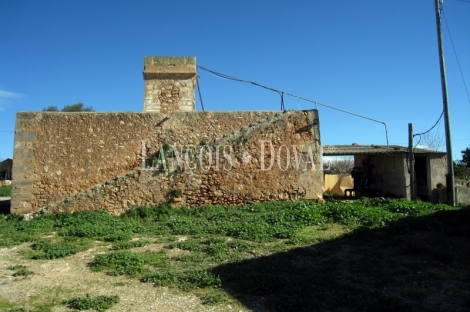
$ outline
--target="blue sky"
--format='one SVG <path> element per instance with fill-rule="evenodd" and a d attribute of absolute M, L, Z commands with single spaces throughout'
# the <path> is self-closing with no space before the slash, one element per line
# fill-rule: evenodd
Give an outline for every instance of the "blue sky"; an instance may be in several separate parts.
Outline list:
<path fill-rule="evenodd" d="M 442 111 L 442 103 L 434 6 L 434 0 L 402 0 L 388 1 L 366 0 L 305 0 L 147 1 L 90 0 L 76 1 L 19 1 L 0 0 L 0 159 L 13 156 L 15 114 L 20 111 L 38 111 L 48 106 L 59 106 L 81 102 L 97 111 L 143 111 L 143 56 L 196 56 L 198 65 L 229 75 L 249 80 L 385 122 L 388 126 L 390 144 L 407 145 L 408 122 L 413 123 L 415 132 L 424 131 L 435 123 Z M 246 84 L 225 80 L 199 70 L 201 92 L 206 110 L 280 110 L 279 94 Z M 470 146 L 469 116 L 470 105 L 447 29 L 443 24 L 454 159 L 461 159 L 461 150 Z M 383 125 L 348 115 L 319 106 L 322 144 L 386 144 Z M 470 1 L 445 0 L 442 5 L 466 83 L 470 89 Z M 286 109 L 312 109 L 314 104 L 285 96 Z M 436 129 L 443 135 L 445 126 L 442 120 Z"/>

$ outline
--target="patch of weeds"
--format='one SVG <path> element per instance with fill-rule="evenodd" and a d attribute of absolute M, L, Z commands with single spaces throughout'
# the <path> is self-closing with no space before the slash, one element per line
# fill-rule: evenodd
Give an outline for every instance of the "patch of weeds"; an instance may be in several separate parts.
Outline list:
<path fill-rule="evenodd" d="M 227 246 L 231 248 L 231 249 L 235 251 L 244 252 L 252 250 L 256 248 L 257 248 L 258 244 L 249 241 L 237 240 L 239 239 L 235 239 L 227 242 Z"/>
<path fill-rule="evenodd" d="M 199 241 L 192 239 L 191 239 L 184 241 L 176 242 L 169 244 L 169 247 L 170 249 L 177 248 L 184 250 L 193 251 L 200 251 L 204 250 L 204 245 L 202 245 Z"/>
<path fill-rule="evenodd" d="M 66 301 L 67 307 L 72 309 L 79 310 L 84 310 L 93 309 L 99 311 L 104 311 L 110 308 L 119 302 L 119 298 L 116 294 L 116 296 L 98 296 L 93 298 L 88 296 L 84 297 L 79 297 L 71 299 Z"/>
<path fill-rule="evenodd" d="M 53 307 L 55 306 L 53 305 L 43 305 L 39 306 L 29 312 L 51 312 Z"/>
<path fill-rule="evenodd" d="M 139 255 L 144 262 L 144 263 L 160 269 L 166 268 L 170 268 L 171 264 L 165 253 L 159 252 L 154 252 L 146 251 L 148 252 L 139 253 Z"/>
<path fill-rule="evenodd" d="M 168 195 L 170 199 L 178 198 L 181 197 L 182 193 L 182 190 L 180 189 L 173 189 L 169 191 Z"/>
<path fill-rule="evenodd" d="M 26 266 L 22 265 L 15 265 L 7 268 L 8 270 L 15 271 L 12 275 L 14 277 L 26 277 L 33 274 L 35 273 L 31 271 L 26 268 Z"/>
<path fill-rule="evenodd" d="M 126 220 L 126 222 L 119 220 L 119 218 L 110 215 L 105 211 L 96 210 L 98 211 L 78 211 L 73 214 L 67 213 L 61 213 L 55 216 L 56 227 L 59 227 L 58 235 L 66 237 L 82 237 L 98 239 L 108 238 L 113 241 L 121 240 L 132 237 L 132 233 L 144 233 L 146 229 L 143 225 L 133 220 Z"/>
<path fill-rule="evenodd" d="M 15 265 L 13 266 L 7 267 L 8 270 L 17 270 L 26 268 L 26 266 L 22 265 Z"/>
<path fill-rule="evenodd" d="M 35 273 L 25 268 L 22 269 L 20 269 L 16 271 L 12 274 L 12 276 L 17 277 L 26 277 Z"/>
<path fill-rule="evenodd" d="M 143 247 L 148 245 L 152 243 L 151 242 L 147 240 L 138 240 L 134 241 L 119 241 L 114 244 L 113 245 L 111 249 L 114 250 L 118 250 L 129 249 L 139 247 Z"/>
<path fill-rule="evenodd" d="M 169 204 L 163 204 L 157 207 L 140 207 L 135 209 L 131 209 L 119 217 L 124 220 L 128 220 L 130 219 L 134 220 L 138 219 L 145 220 L 157 220 L 159 221 L 164 220 L 168 220 L 170 216 L 175 215 L 177 212 Z"/>
<path fill-rule="evenodd" d="M 203 288 L 210 287 L 217 288 L 221 286 L 221 281 L 220 277 L 215 275 L 208 270 L 204 269 L 199 269 L 183 272 L 181 272 L 171 269 L 166 271 L 154 273 L 143 277 L 141 280 L 143 282 L 152 283 L 156 286 L 178 286 L 181 290 L 186 291 L 198 288 Z"/>
<path fill-rule="evenodd" d="M 171 269 L 168 270 L 151 274 L 147 275 L 142 278 L 141 277 L 141 282 L 154 284 L 156 286 L 171 286 L 176 284 L 179 282 L 180 274 L 178 271 Z"/>
<path fill-rule="evenodd" d="M 66 257 L 87 249 L 90 245 L 88 240 L 67 240 L 63 241 L 57 242 L 44 241 L 40 241 L 32 245 L 32 249 L 40 253 L 33 254 L 32 257 L 34 259 L 48 259 L 48 260 Z"/>
<path fill-rule="evenodd" d="M 128 241 L 132 239 L 133 233 L 128 231 L 129 232 L 119 231 L 121 232 L 116 232 L 109 235 L 104 238 L 105 241 L 110 242 L 119 242 Z"/>
<path fill-rule="evenodd" d="M 200 299 L 204 305 L 214 305 L 222 303 L 226 301 L 227 300 L 227 296 L 226 295 L 222 293 L 218 293 L 212 292 L 213 293 L 208 293 L 200 297 Z"/>
<path fill-rule="evenodd" d="M 221 287 L 221 280 L 219 276 L 213 274 L 210 270 L 202 269 L 198 269 L 185 272 L 182 275 L 179 281 L 180 284 L 179 287 L 181 290 L 186 291 L 191 290 L 197 288 L 203 288 L 210 287 L 217 288 Z"/>
<path fill-rule="evenodd" d="M 23 221 L 19 222 L 16 226 L 16 231 L 19 232 L 23 232 L 29 234 L 38 234 L 49 233 L 53 231 L 54 227 L 54 220 L 45 216 L 40 216 L 28 221 Z"/>
<path fill-rule="evenodd" d="M 198 263 L 204 262 L 207 258 L 207 254 L 201 252 L 197 252 L 195 253 L 185 255 L 181 255 L 173 258 L 174 260 L 182 262 L 191 263 L 191 262 Z"/>
<path fill-rule="evenodd" d="M 168 243 L 177 242 L 179 238 L 177 236 L 170 235 L 166 236 L 162 236 L 157 238 L 156 243 Z"/>
<path fill-rule="evenodd" d="M 230 250 L 229 246 L 225 243 L 212 243 L 214 244 L 209 244 L 204 250 L 204 252 L 211 256 L 216 257 L 222 258 L 227 255 L 229 254 Z"/>
<path fill-rule="evenodd" d="M 96 255 L 94 260 L 91 265 L 92 271 L 101 271 L 106 270 L 107 274 L 113 276 L 122 275 L 126 275 L 135 276 L 144 272 L 145 272 L 144 264 L 145 262 L 143 258 L 139 254 L 128 251 L 118 251 L 116 252 L 112 252 L 108 254 L 100 254 Z"/>
<path fill-rule="evenodd" d="M 11 184 L 10 186 L 6 186 L 0 187 L 0 197 L 10 197 L 11 195 Z"/>

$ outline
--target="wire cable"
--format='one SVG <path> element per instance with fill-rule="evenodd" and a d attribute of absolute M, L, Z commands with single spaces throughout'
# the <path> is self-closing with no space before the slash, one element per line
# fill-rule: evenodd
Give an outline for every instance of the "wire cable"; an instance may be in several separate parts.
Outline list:
<path fill-rule="evenodd" d="M 455 47 L 448 25 L 446 19 L 445 14 L 443 14 L 444 20 L 449 36 L 457 62 L 460 72 L 463 82 L 469 102 L 470 104 L 470 96 L 467 87 L 464 77 L 461 67 L 460 63 Z"/>
<path fill-rule="evenodd" d="M 385 128 L 385 131 L 387 146 L 389 146 L 388 133 L 388 129 L 386 123 L 375 119 L 344 110 L 336 107 L 315 101 L 306 98 L 290 93 L 280 90 L 266 86 L 260 84 L 255 82 L 242 79 L 234 77 L 224 74 L 210 70 L 199 65 L 196 65 L 198 68 L 213 74 L 220 77 L 230 80 L 247 83 L 269 90 L 279 93 L 282 101 L 281 105 L 284 106 L 283 99 L 283 95 L 285 94 L 296 98 L 302 100 L 313 103 L 317 106 L 318 105 L 326 107 L 335 110 L 348 114 L 365 119 L 375 122 L 383 124 Z"/>
<path fill-rule="evenodd" d="M 197 87 L 200 100 L 201 104 L 202 111 L 204 111 L 204 107 L 201 93 L 200 88 L 199 81 L 198 77 L 196 81 L 196 83 Z"/>
<path fill-rule="evenodd" d="M 444 112 L 443 110 L 439 118 L 433 126 L 428 130 L 422 133 L 412 135 L 414 136 L 412 137 L 419 136 L 423 135 L 429 132 L 438 124 L 442 117 L 444 113 Z"/>

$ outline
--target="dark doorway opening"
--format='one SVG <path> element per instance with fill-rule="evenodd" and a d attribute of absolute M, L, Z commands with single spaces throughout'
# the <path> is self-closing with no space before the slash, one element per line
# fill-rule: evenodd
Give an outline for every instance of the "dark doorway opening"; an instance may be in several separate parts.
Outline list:
<path fill-rule="evenodd" d="M 427 160 L 426 156 L 415 156 L 415 171 L 417 191 L 417 195 L 419 199 L 428 201 L 429 199 L 428 187 Z"/>

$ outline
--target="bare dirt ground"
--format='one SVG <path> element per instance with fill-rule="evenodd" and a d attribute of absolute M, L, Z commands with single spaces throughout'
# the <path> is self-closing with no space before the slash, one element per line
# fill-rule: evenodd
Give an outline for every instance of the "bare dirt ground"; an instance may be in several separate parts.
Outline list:
<path fill-rule="evenodd" d="M 105 295 L 109 296 L 118 295 L 121 301 L 107 311 L 111 312 L 124 311 L 249 311 L 237 302 L 228 302 L 214 306 L 203 305 L 198 297 L 190 293 L 182 292 L 176 289 L 163 287 L 155 287 L 150 284 L 140 282 L 136 279 L 120 276 L 109 276 L 104 273 L 91 271 L 88 266 L 95 254 L 105 251 L 105 247 L 96 247 L 69 257 L 53 260 L 33 260 L 27 259 L 21 255 L 28 252 L 30 244 L 24 244 L 8 248 L 0 248 L 0 311 L 7 311 L 15 305 L 26 310 L 32 310 L 34 306 L 52 304 L 58 304 L 51 310 L 55 312 L 64 311 L 72 311 L 61 303 L 65 300 L 77 297 Z M 34 274 L 24 277 L 15 277 L 11 275 L 15 272 L 7 268 L 15 265 L 23 265 Z"/>

